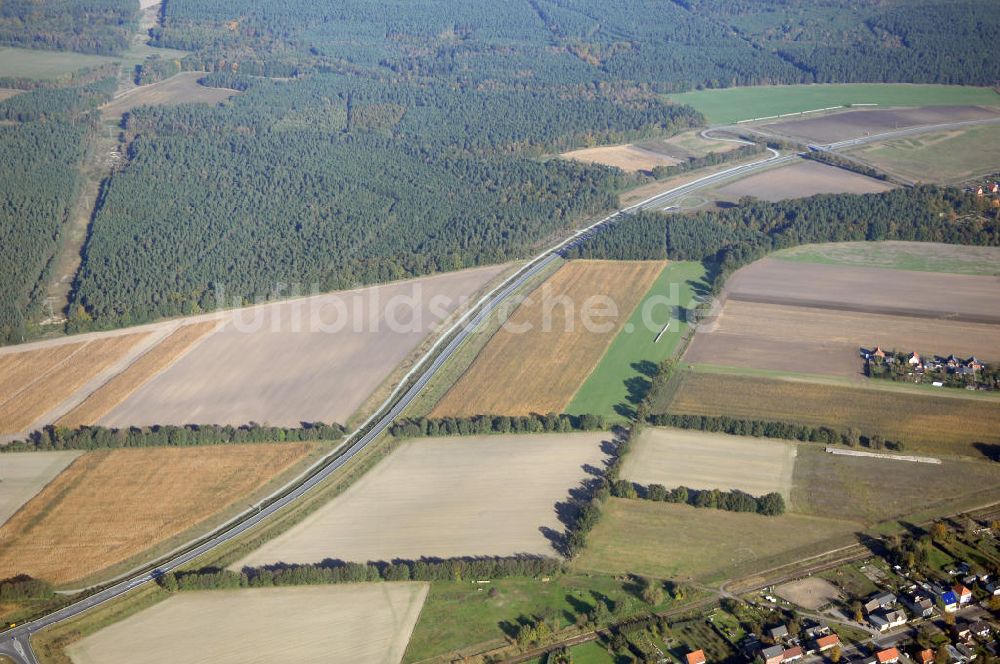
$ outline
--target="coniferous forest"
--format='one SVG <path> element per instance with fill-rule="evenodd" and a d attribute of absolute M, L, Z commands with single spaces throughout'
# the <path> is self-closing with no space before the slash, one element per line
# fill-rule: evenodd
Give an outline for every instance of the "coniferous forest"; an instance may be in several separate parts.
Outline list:
<path fill-rule="evenodd" d="M 218 293 L 248 301 L 270 296 L 279 282 L 327 290 L 525 257 L 541 243 L 618 204 L 617 193 L 637 180 L 613 168 L 547 159 L 546 155 L 569 148 L 669 135 L 704 123 L 697 111 L 668 102 L 661 94 L 701 87 L 787 83 L 870 81 L 934 82 L 991 85 L 1000 80 L 1000 61 L 989 56 L 1000 32 L 1000 16 L 987 0 L 884 2 L 734 0 L 645 0 L 625 3 L 590 0 L 529 0 L 507 3 L 480 0 L 273 2 L 262 0 L 166 0 L 150 36 L 152 45 L 185 50 L 188 56 L 149 59 L 128 74 L 142 84 L 185 70 L 204 72 L 203 84 L 241 91 L 225 103 L 136 108 L 124 116 L 120 130 L 126 158 L 104 184 L 67 313 L 69 331 L 130 324 L 215 306 Z M 3 188 L 6 242 L 25 242 L 26 252 L 6 255 L 18 277 L 2 280 L 0 327 L 3 342 L 19 340 L 55 247 L 74 184 L 72 172 L 93 107 L 115 87 L 73 79 L 59 83 L 16 82 L 36 89 L 0 103 L 0 152 L 6 163 Z M 135 27 L 138 7 L 128 0 L 5 2 L 0 9 L 0 44 L 120 54 Z M 17 180 L 40 169 L 46 174 L 21 187 Z M 23 141 L 36 141 L 40 149 L 25 151 Z"/>

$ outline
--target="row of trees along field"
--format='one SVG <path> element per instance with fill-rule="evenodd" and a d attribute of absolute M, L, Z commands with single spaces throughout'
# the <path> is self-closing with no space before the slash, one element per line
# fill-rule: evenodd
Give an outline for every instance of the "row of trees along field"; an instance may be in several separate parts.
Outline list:
<path fill-rule="evenodd" d="M 590 141 L 622 141 L 699 125 L 702 117 L 687 107 L 669 106 L 657 98 L 617 99 L 587 91 L 569 95 L 563 91 L 527 89 L 486 90 L 410 84 L 335 74 L 316 74 L 299 81 L 279 82 L 216 73 L 208 82 L 246 89 L 228 105 L 140 108 L 129 114 L 124 131 L 129 144 L 127 167 L 109 178 L 87 247 L 71 310 L 73 329 L 140 322 L 159 317 L 194 312 L 214 305 L 218 289 L 249 302 L 270 296 L 276 281 L 329 290 L 509 260 L 524 255 L 537 242 L 617 203 L 616 191 L 632 180 L 616 169 L 561 160 L 535 160 L 540 153 Z"/>
<path fill-rule="evenodd" d="M 780 493 L 773 492 L 757 497 L 740 490 L 723 491 L 718 489 L 706 490 L 692 489 L 682 486 L 671 489 L 659 484 L 644 485 L 620 479 L 610 483 L 610 491 L 612 496 L 629 499 L 640 499 L 689 505 L 694 507 L 718 509 L 726 511 L 757 513 L 769 516 L 778 516 L 784 513 L 786 508 L 784 499 Z"/>
<path fill-rule="evenodd" d="M 96 124 L 96 116 L 89 112 L 95 105 L 109 97 L 108 83 L 100 82 L 81 87 L 32 90 L 0 102 L 0 120 L 13 122 L 0 123 L 0 245 L 3 249 L 0 253 L 0 344 L 22 341 L 30 312 L 37 313 L 45 294 L 45 283 L 79 180 L 78 166 L 84 155 L 84 137 Z"/>
<path fill-rule="evenodd" d="M 984 246 L 1000 246 L 1000 223 L 988 200 L 954 189 L 928 185 L 908 189 L 901 188 L 878 194 L 832 194 L 772 203 L 745 198 L 734 208 L 684 215 L 672 215 L 653 212 L 638 213 L 566 251 L 569 258 L 595 258 L 625 260 L 665 259 L 680 260 L 711 260 L 719 266 L 713 287 L 717 293 L 730 272 L 775 250 L 808 243 L 885 240 L 908 240 Z"/>
<path fill-rule="evenodd" d="M 329 560 L 314 564 L 280 565 L 244 569 L 240 572 L 210 568 L 166 574 L 157 579 L 161 586 L 169 591 L 251 587 L 262 587 L 415 580 L 425 581 L 484 580 L 517 577 L 537 577 L 554 575 L 562 569 L 562 562 L 555 558 L 530 555 L 516 555 L 507 557 L 427 558 L 416 560 L 401 560 L 360 563 Z"/>
<path fill-rule="evenodd" d="M 6 0 L 0 6 L 0 44 L 31 48 L 74 51 L 86 53 L 108 55 L 119 54 L 127 49 L 138 19 L 139 3 L 134 0 Z"/>
<path fill-rule="evenodd" d="M 306 424 L 300 427 L 279 427 L 250 424 L 238 426 L 226 425 L 201 425 L 132 427 L 116 429 L 99 426 L 84 426 L 72 429 L 49 425 L 32 433 L 25 439 L 15 441 L 0 447 L 0 453 L 8 453 L 59 450 L 88 450 L 110 448 L 213 445 L 253 443 L 273 443 L 303 441 L 335 441 L 344 437 L 346 429 L 340 424 L 329 425 L 317 422 Z"/>

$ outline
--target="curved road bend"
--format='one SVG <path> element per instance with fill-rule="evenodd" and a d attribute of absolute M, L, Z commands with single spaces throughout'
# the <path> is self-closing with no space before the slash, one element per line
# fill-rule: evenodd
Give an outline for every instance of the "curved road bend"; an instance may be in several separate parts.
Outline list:
<path fill-rule="evenodd" d="M 408 374 L 383 406 L 346 440 L 357 439 L 349 448 L 331 461 L 329 456 L 321 460 L 271 502 L 221 527 L 194 546 L 179 553 L 156 567 L 109 586 L 81 600 L 41 618 L 18 626 L 0 635 L 0 654 L 7 655 L 19 663 L 34 664 L 35 660 L 28 646 L 29 635 L 46 627 L 76 616 L 98 605 L 123 595 L 133 588 L 154 581 L 158 575 L 176 569 L 249 530 L 280 510 L 296 501 L 339 469 L 387 429 L 459 347 L 489 315 L 531 278 L 559 258 L 559 252 L 628 214 L 640 210 L 661 209 L 673 201 L 693 191 L 795 158 L 771 150 L 773 156 L 750 163 L 730 168 L 658 194 L 620 210 L 580 230 L 531 259 L 524 268 L 486 295 L 448 330 Z M 403 395 L 393 402 L 399 389 L 421 368 L 422 373 Z M 439 344 L 450 337 L 450 342 L 438 353 Z"/>

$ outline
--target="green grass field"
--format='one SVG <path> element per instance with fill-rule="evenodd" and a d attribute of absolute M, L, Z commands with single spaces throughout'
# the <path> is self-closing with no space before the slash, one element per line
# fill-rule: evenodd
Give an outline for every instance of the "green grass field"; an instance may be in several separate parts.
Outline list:
<path fill-rule="evenodd" d="M 798 446 L 793 478 L 792 505 L 796 512 L 833 518 L 847 518 L 871 525 L 883 521 L 908 517 L 916 512 L 946 514 L 977 506 L 1000 498 L 1000 467 L 995 463 L 984 461 L 967 461 L 946 459 L 938 465 L 891 460 L 838 456 L 827 453 L 821 445 L 806 443 Z M 928 486 L 935 486 L 935 491 L 927 491 Z"/>
<path fill-rule="evenodd" d="M 0 47 L 0 77 L 18 77 L 51 80 L 84 68 L 120 60 L 120 58 L 83 54 L 72 52 L 62 52 L 10 47 Z"/>
<path fill-rule="evenodd" d="M 587 545 L 573 565 L 576 569 L 610 574 L 633 573 L 663 578 L 688 578 L 714 580 L 746 574 L 791 562 L 836 546 L 850 544 L 853 540 L 850 534 L 859 530 L 859 524 L 849 521 L 793 514 L 771 517 L 642 500 L 612 499 L 606 504 L 603 517 L 589 536 Z"/>
<path fill-rule="evenodd" d="M 567 410 L 571 414 L 601 414 L 612 420 L 623 420 L 631 415 L 630 411 L 642 398 L 650 385 L 647 372 L 662 360 L 673 355 L 683 334 L 687 332 L 688 325 L 675 317 L 669 305 L 657 302 L 690 303 L 696 289 L 704 286 L 705 269 L 702 263 L 687 261 L 669 263 L 612 343 L 601 360 L 573 398 Z M 653 343 L 662 326 L 673 316 L 671 327 L 657 343 Z"/>
<path fill-rule="evenodd" d="M 488 584 L 477 585 L 469 581 L 433 582 L 431 588 L 412 635 L 403 662 L 414 662 L 456 651 L 462 648 L 495 641 L 500 645 L 504 636 L 503 625 L 514 625 L 518 618 L 549 612 L 558 617 L 562 628 L 573 624 L 578 613 L 590 611 L 596 604 L 596 597 L 605 597 L 622 606 L 619 617 L 648 613 L 651 608 L 662 610 L 670 606 L 672 599 L 657 607 L 650 607 L 627 590 L 623 582 L 607 575 L 565 574 L 556 576 L 547 582 L 536 579 L 500 579 Z"/>
<path fill-rule="evenodd" d="M 820 85 L 764 86 L 705 90 L 669 95 L 669 100 L 690 105 L 705 114 L 710 124 L 729 124 L 737 121 L 849 104 L 877 104 L 881 106 L 976 105 L 1000 105 L 1000 96 L 991 89 L 965 86 L 890 84 L 822 84 Z"/>
<path fill-rule="evenodd" d="M 592 641 L 587 643 L 576 646 L 570 649 L 573 664 L 614 664 L 615 660 L 600 643 L 596 641 Z"/>
<path fill-rule="evenodd" d="M 993 276 L 1000 275 L 1000 248 L 951 245 L 937 243 L 889 241 L 885 242 L 852 242 L 804 245 L 772 253 L 771 258 L 797 262 L 866 267 L 876 267 L 905 270 Z"/>
<path fill-rule="evenodd" d="M 1000 132 L 995 125 L 967 128 L 963 130 L 921 135 L 874 144 L 852 152 L 857 156 L 890 174 L 903 177 L 915 182 L 946 183 L 958 183 L 980 176 L 988 175 L 1000 169 Z"/>

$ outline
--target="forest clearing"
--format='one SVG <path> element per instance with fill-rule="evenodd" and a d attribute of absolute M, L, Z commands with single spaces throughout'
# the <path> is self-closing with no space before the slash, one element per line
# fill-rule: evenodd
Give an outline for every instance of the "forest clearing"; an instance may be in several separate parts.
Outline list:
<path fill-rule="evenodd" d="M 647 149 L 639 145 L 629 144 L 628 145 L 608 146 L 585 148 L 564 153 L 560 157 L 590 163 L 596 163 L 619 168 L 627 172 L 650 171 L 657 166 L 663 165 L 667 166 L 679 163 L 678 159 L 672 158 L 662 153 Z"/>
<path fill-rule="evenodd" d="M 201 85 L 198 81 L 205 76 L 205 72 L 181 72 L 165 80 L 131 89 L 101 107 L 102 116 L 109 118 L 118 117 L 138 106 L 158 106 L 191 103 L 201 103 L 214 104 L 225 100 L 239 93 L 235 90 Z"/>

